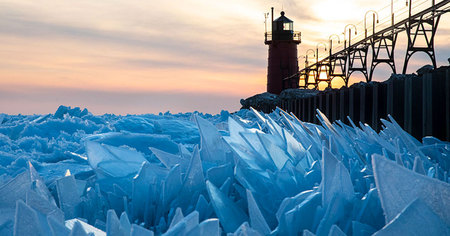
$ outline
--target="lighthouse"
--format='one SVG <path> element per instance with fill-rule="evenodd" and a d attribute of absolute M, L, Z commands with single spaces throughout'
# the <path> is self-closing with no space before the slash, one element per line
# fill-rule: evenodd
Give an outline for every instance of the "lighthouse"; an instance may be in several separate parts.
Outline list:
<path fill-rule="evenodd" d="M 301 43 L 301 36 L 300 32 L 294 32 L 293 21 L 287 18 L 284 11 L 280 12 L 281 16 L 274 20 L 273 13 L 273 7 L 272 10 L 272 32 L 265 32 L 265 44 L 269 45 L 268 56 L 267 90 L 267 92 L 275 94 L 280 94 L 283 89 L 283 79 L 292 75 L 298 72 L 298 66 L 297 45 Z"/>

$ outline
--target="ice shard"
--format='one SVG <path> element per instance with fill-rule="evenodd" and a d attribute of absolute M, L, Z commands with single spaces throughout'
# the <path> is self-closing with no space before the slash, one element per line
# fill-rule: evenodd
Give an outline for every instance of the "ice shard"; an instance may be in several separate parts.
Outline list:
<path fill-rule="evenodd" d="M 65 216 L 65 219 L 71 219 L 76 217 L 79 213 L 79 205 L 81 202 L 80 196 L 78 194 L 78 190 L 76 182 L 73 176 L 69 175 L 62 178 L 56 181 L 56 185 L 58 196 L 59 201 L 59 205 Z"/>
<path fill-rule="evenodd" d="M 117 178 L 129 176 L 135 174 L 141 167 L 142 163 L 146 161 L 145 157 L 140 153 L 136 151 L 131 150 L 124 148 L 120 148 L 94 142 L 89 141 L 86 143 L 86 147 L 88 155 L 88 159 L 89 163 L 93 169 L 100 170 L 101 174 L 105 174 L 111 177 L 117 177 Z"/>
<path fill-rule="evenodd" d="M 227 155 L 230 151 L 229 148 L 218 131 L 216 127 L 206 120 L 199 116 L 195 116 L 195 120 L 198 126 L 200 133 L 201 147 L 200 151 L 204 161 L 219 164 L 225 164 L 227 160 Z"/>
<path fill-rule="evenodd" d="M 372 156 L 372 162 L 376 184 L 380 197 L 381 203 L 388 223 L 392 220 L 407 206 L 417 199 L 421 200 L 433 210 L 446 224 L 450 225 L 450 184 L 419 174 L 400 166 L 393 162 L 379 155 Z"/>
<path fill-rule="evenodd" d="M 186 236 L 209 235 L 207 236 L 217 236 L 221 235 L 221 232 L 218 219 L 212 218 L 213 219 L 208 219 L 202 222 L 197 226 L 186 234 Z"/>
<path fill-rule="evenodd" d="M 251 226 L 259 232 L 265 235 L 269 234 L 271 231 L 255 200 L 252 193 L 248 190 L 247 191 L 248 211 L 249 212 L 250 222 Z"/>
<path fill-rule="evenodd" d="M 211 182 L 207 181 L 206 184 L 207 188 L 212 204 L 221 224 L 226 232 L 233 232 L 244 222 L 249 220 L 245 212 L 226 196 L 215 186 Z"/>
<path fill-rule="evenodd" d="M 39 219 L 37 213 L 31 208 L 25 204 L 22 200 L 18 200 L 16 206 L 15 218 L 14 223 L 14 235 L 18 236 L 39 235 L 45 235 L 50 232 L 44 232 L 41 225 L 39 223 Z"/>
<path fill-rule="evenodd" d="M 450 235 L 450 225 L 446 223 L 431 209 L 427 205 L 423 200 L 417 199 L 406 206 L 404 210 L 399 213 L 395 218 L 379 231 L 373 234 L 377 236 L 392 235 L 429 235 L 431 236 Z"/>
<path fill-rule="evenodd" d="M 106 236 L 106 233 L 103 231 L 97 228 L 92 226 L 81 220 L 77 219 L 70 219 L 72 220 L 68 220 L 65 222 L 65 226 L 73 232 L 76 224 L 82 227 L 83 231 L 87 233 L 88 234 L 92 234 L 96 236 Z"/>
<path fill-rule="evenodd" d="M 346 167 L 339 161 L 336 158 L 328 149 L 324 147 L 322 155 L 322 187 L 323 191 L 322 198 L 322 203 L 324 207 L 327 207 L 330 202 L 331 202 L 332 198 L 339 194 L 346 200 L 350 201 L 354 198 L 354 194 L 353 185 L 351 180 L 350 175 Z"/>
<path fill-rule="evenodd" d="M 151 231 L 140 226 L 135 224 L 134 223 L 131 227 L 131 236 L 152 236 L 154 235 L 153 231 Z"/>

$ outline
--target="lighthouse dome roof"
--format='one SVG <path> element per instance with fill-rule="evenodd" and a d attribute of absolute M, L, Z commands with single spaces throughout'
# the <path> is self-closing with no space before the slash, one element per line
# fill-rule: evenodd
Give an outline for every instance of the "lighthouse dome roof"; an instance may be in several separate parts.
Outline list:
<path fill-rule="evenodd" d="M 276 22 L 280 22 L 286 23 L 290 23 L 294 22 L 285 16 L 285 12 L 283 10 L 280 14 L 282 15 L 278 18 L 273 21 Z"/>

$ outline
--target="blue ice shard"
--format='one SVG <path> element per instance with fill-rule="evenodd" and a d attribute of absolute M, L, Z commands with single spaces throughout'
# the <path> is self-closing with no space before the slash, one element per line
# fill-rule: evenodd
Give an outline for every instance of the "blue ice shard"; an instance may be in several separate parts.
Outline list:
<path fill-rule="evenodd" d="M 337 193 L 333 197 L 327 207 L 326 211 L 317 228 L 316 234 L 319 236 L 328 235 L 333 225 L 338 223 L 342 224 L 346 226 L 346 221 L 347 223 L 351 210 L 351 204 L 342 194 Z M 344 230 L 346 233 L 347 231 L 345 227 Z"/>
<path fill-rule="evenodd" d="M 233 167 L 231 163 L 227 163 L 229 164 L 222 165 L 215 167 L 213 167 L 207 170 L 207 179 L 212 183 L 217 186 L 221 186 L 228 178 L 233 179 L 234 177 L 234 173 Z"/>
<path fill-rule="evenodd" d="M 131 232 L 131 225 L 128 217 L 126 212 L 123 212 L 120 217 L 120 229 L 122 233 L 123 236 L 130 236 Z"/>
<path fill-rule="evenodd" d="M 316 212 L 317 207 L 321 205 L 321 196 L 320 192 L 315 192 L 307 195 L 309 196 L 299 204 L 294 207 L 288 211 L 281 215 L 279 222 L 280 222 L 277 231 L 280 235 L 296 235 L 301 232 L 305 229 L 312 230 L 314 221 L 314 216 Z M 295 227 L 292 226 L 295 225 Z"/>
<path fill-rule="evenodd" d="M 227 160 L 227 154 L 230 150 L 226 142 L 225 142 L 215 126 L 208 121 L 204 119 L 199 116 L 195 116 L 195 120 L 198 126 L 200 134 L 201 147 L 200 151 L 202 159 L 207 162 L 219 164 L 225 164 Z"/>
<path fill-rule="evenodd" d="M 230 233 L 227 235 L 232 236 L 263 236 L 263 234 L 262 234 L 256 230 L 249 226 L 248 222 L 244 222 L 234 233 Z"/>
<path fill-rule="evenodd" d="M 353 186 L 350 175 L 347 169 L 328 149 L 324 147 L 322 155 L 322 190 L 323 188 L 322 203 L 325 209 L 331 201 L 333 197 L 338 194 L 346 200 L 350 202 L 354 197 L 354 191 Z"/>
<path fill-rule="evenodd" d="M 329 236 L 346 236 L 346 234 L 336 225 L 332 225 L 332 226 L 328 235 Z"/>
<path fill-rule="evenodd" d="M 424 167 L 423 162 L 419 156 L 416 156 L 414 160 L 413 171 L 415 171 L 415 172 L 423 175 L 427 175 L 426 174 Z"/>
<path fill-rule="evenodd" d="M 364 224 L 357 221 L 352 221 L 352 231 L 353 235 L 368 236 L 369 236 L 376 232 L 376 229 L 375 229 L 369 225 Z"/>
<path fill-rule="evenodd" d="M 219 220 L 215 218 L 210 218 L 212 219 L 208 219 L 202 222 L 197 226 L 186 234 L 186 236 L 196 236 L 201 235 L 216 236 L 220 236 L 221 231 L 219 225 Z"/>
<path fill-rule="evenodd" d="M 80 222 L 81 221 L 75 221 L 72 229 L 70 233 L 70 236 L 87 236 L 87 234 Z"/>
<path fill-rule="evenodd" d="M 138 174 L 134 178 L 132 184 L 132 197 L 133 201 L 131 203 L 132 212 L 131 216 L 133 223 L 135 219 L 144 220 L 144 215 L 149 213 L 144 206 L 149 207 L 157 203 L 154 202 L 158 200 L 157 196 L 160 196 L 159 191 L 161 191 L 161 184 L 166 177 L 168 173 L 167 168 L 161 167 L 157 164 L 153 163 L 144 162 L 141 167 Z"/>
<path fill-rule="evenodd" d="M 69 229 L 73 231 L 73 229 L 77 223 L 82 226 L 83 229 L 86 233 L 95 235 L 96 236 L 106 236 L 106 233 L 103 231 L 84 222 L 78 219 L 70 219 L 72 220 L 68 220 L 65 222 L 65 226 Z"/>
<path fill-rule="evenodd" d="M 35 192 L 31 190 L 29 190 L 26 195 L 26 204 L 38 212 L 42 214 L 43 217 L 51 217 L 55 220 L 62 224 L 64 223 L 64 213 L 57 206 L 45 199 Z"/>
<path fill-rule="evenodd" d="M 0 187 L 0 208 L 8 208 L 15 209 L 16 205 L 16 200 L 20 199 L 24 201 L 26 200 L 26 194 L 30 189 L 34 191 L 44 199 L 48 200 L 52 204 L 56 205 L 56 204 L 52 196 L 44 182 L 30 162 L 28 162 L 27 165 L 28 169 L 25 171 L 19 174 L 13 179 L 9 181 Z"/>
<path fill-rule="evenodd" d="M 423 200 L 417 199 L 410 204 L 401 212 L 390 222 L 384 227 L 379 231 L 373 234 L 377 236 L 398 235 L 427 235 L 431 236 L 450 235 L 450 225 L 446 224 L 439 216 L 435 214 L 432 209 L 431 210 Z"/>
<path fill-rule="evenodd" d="M 70 235 L 70 231 L 64 224 L 64 220 L 62 223 L 58 220 L 54 219 L 54 217 L 50 216 L 46 218 L 49 225 L 51 234 L 55 236 L 58 235 L 64 236 L 68 236 Z"/>
<path fill-rule="evenodd" d="M 120 225 L 121 227 L 120 221 L 117 216 L 115 212 L 115 211 L 110 209 L 110 210 L 107 211 L 106 231 L 106 234 L 109 235 L 122 235 L 122 230 L 121 232 Z"/>
<path fill-rule="evenodd" d="M 215 186 L 211 182 L 207 181 L 206 184 L 207 188 L 212 204 L 221 224 L 226 232 L 233 232 L 244 222 L 249 220 L 245 212 L 240 208 L 231 200 L 225 195 Z"/>
<path fill-rule="evenodd" d="M 180 204 L 182 209 L 186 210 L 191 199 L 197 199 L 200 194 L 205 190 L 205 182 L 200 154 L 198 149 L 196 145 L 192 154 L 192 155 L 186 175 L 183 182 L 183 186 L 179 194 Z"/>
<path fill-rule="evenodd" d="M 185 235 L 189 232 L 195 229 L 199 224 L 199 216 L 198 212 L 194 211 L 188 215 L 177 222 L 170 226 L 168 231 L 162 235 L 168 236 L 177 235 Z"/>
<path fill-rule="evenodd" d="M 153 232 L 138 225 L 134 224 L 132 224 L 131 229 L 131 236 L 153 236 L 154 234 Z"/>
<path fill-rule="evenodd" d="M 57 180 L 56 183 L 56 187 L 58 195 L 59 203 L 61 209 L 64 213 L 66 219 L 70 219 L 74 218 L 78 216 L 79 210 L 79 205 L 81 202 L 80 196 L 78 194 L 78 190 L 77 185 L 75 179 L 72 175 L 69 175 Z"/>
<path fill-rule="evenodd" d="M 171 228 L 180 222 L 184 218 L 181 208 L 177 208 L 175 211 L 175 215 L 173 217 L 169 226 L 169 228 Z"/>
<path fill-rule="evenodd" d="M 253 228 L 258 231 L 264 235 L 268 235 L 271 231 L 255 200 L 252 193 L 248 190 L 247 191 L 248 210 L 250 219 L 250 223 L 252 227 Z"/>
<path fill-rule="evenodd" d="M 106 176 L 119 178 L 133 175 L 137 173 L 141 166 L 146 160 L 142 153 L 124 148 L 121 148 L 95 142 L 89 141 L 85 143 L 88 156 L 88 160 L 90 165 L 93 169 L 97 170 L 99 176 L 106 175 Z"/>
<path fill-rule="evenodd" d="M 169 172 L 166 178 L 165 179 L 163 186 L 163 195 L 162 199 L 163 207 L 165 208 L 169 206 L 170 202 L 172 202 L 177 196 L 183 184 L 182 179 L 181 169 L 180 165 L 175 165 Z"/>
<path fill-rule="evenodd" d="M 39 219 L 37 213 L 31 208 L 25 204 L 22 200 L 18 200 L 17 202 L 15 215 L 14 228 L 14 235 L 20 236 L 37 235 L 44 235 L 49 233 L 44 232 L 41 225 L 39 223 Z"/>
<path fill-rule="evenodd" d="M 404 209 L 412 202 L 417 199 L 421 200 L 427 205 L 448 225 L 450 225 L 450 184 L 419 174 L 400 166 L 393 162 L 379 155 L 373 155 L 372 162 L 376 185 L 379 192 L 381 202 L 386 218 L 386 222 L 390 222 Z"/>
<path fill-rule="evenodd" d="M 184 158 L 181 156 L 159 150 L 160 149 L 149 147 L 151 148 L 149 148 L 158 159 L 169 169 L 176 165 L 177 164 L 181 165 L 183 172 L 184 172 L 187 167 L 189 163 L 189 160 Z"/>
<path fill-rule="evenodd" d="M 310 231 L 305 229 L 303 232 L 303 236 L 315 236 L 315 234 L 314 234 Z"/>

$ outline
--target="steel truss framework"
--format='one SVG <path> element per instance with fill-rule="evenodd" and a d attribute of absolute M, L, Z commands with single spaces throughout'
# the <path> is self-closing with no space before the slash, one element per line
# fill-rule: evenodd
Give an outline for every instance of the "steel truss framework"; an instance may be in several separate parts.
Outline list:
<path fill-rule="evenodd" d="M 404 59 L 403 74 L 407 71 L 408 64 L 413 54 L 417 52 L 424 52 L 429 56 L 434 67 L 436 67 L 436 60 L 434 42 L 435 37 L 440 18 L 444 14 L 450 11 L 450 0 L 444 0 L 414 15 L 410 15 L 408 18 L 380 31 L 376 32 L 372 35 L 360 41 L 348 46 L 348 47 L 321 60 L 301 70 L 296 74 L 284 79 L 284 89 L 289 88 L 318 88 L 320 82 L 326 82 L 330 88 L 332 80 L 336 78 L 341 78 L 347 87 L 351 75 L 355 72 L 361 72 L 364 76 L 367 82 L 371 81 L 375 70 L 378 65 L 383 63 L 389 65 L 393 73 L 397 73 L 397 68 L 394 59 L 394 55 L 397 39 L 399 33 L 405 31 L 408 39 L 406 54 Z M 369 47 L 371 48 L 372 60 L 368 64 L 368 57 Z"/>

